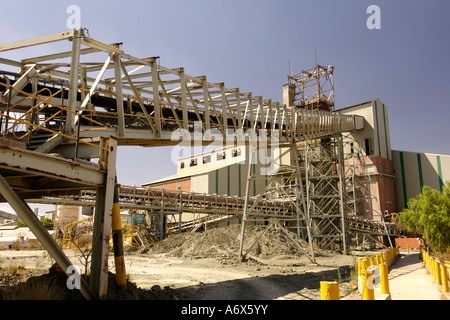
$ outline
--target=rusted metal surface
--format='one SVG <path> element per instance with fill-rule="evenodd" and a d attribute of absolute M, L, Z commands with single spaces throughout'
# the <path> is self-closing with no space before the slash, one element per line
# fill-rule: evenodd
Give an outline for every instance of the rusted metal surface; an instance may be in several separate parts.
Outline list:
<path fill-rule="evenodd" d="M 6 169 L 41 176 L 59 179 L 71 182 L 78 184 L 96 186 L 103 185 L 105 172 L 97 165 L 93 163 L 83 163 L 78 160 L 73 160 L 47 154 L 40 153 L 8 146 L 4 144 L 0 144 L 0 169 Z"/>

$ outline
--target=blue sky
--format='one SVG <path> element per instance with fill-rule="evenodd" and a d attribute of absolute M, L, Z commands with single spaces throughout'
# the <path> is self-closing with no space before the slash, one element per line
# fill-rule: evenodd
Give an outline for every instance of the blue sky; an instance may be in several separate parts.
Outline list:
<path fill-rule="evenodd" d="M 294 73 L 314 66 L 316 50 L 318 64 L 335 66 L 335 95 L 337 109 L 379 97 L 388 107 L 392 148 L 398 150 L 450 154 L 450 108 L 449 104 L 450 46 L 448 34 L 450 30 L 450 2 L 445 0 L 420 1 L 344 0 L 226 0 L 104 1 L 15 1 L 3 2 L 0 9 L 0 43 L 7 42 L 66 30 L 67 7 L 73 3 L 81 7 L 81 25 L 89 30 L 91 37 L 107 43 L 124 42 L 123 49 L 128 53 L 139 57 L 160 56 L 161 65 L 173 68 L 182 66 L 189 75 L 207 75 L 210 82 L 224 82 L 228 88 L 240 87 L 241 92 L 248 92 L 282 102 L 282 85 L 286 82 L 290 60 Z M 175 173 L 176 169 L 170 158 L 171 148 L 138 148 L 124 147 L 119 149 L 118 162 L 118 176 L 120 184 L 139 185 Z M 366 27 L 367 7 L 373 4 L 381 8 L 381 30 L 370 30 Z"/>

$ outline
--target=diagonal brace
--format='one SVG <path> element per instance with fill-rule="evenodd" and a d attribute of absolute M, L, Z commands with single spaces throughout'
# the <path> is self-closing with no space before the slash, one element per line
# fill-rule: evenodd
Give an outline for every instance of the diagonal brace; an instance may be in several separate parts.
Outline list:
<path fill-rule="evenodd" d="M 72 265 L 70 261 L 48 232 L 43 226 L 27 203 L 16 194 L 8 184 L 4 178 L 0 174 L 0 192 L 11 206 L 42 244 L 44 247 L 60 266 L 67 274 L 69 276 L 73 275 L 68 273 L 68 267 Z M 82 277 L 80 277 L 80 290 L 84 297 L 89 300 L 96 298 Z"/>

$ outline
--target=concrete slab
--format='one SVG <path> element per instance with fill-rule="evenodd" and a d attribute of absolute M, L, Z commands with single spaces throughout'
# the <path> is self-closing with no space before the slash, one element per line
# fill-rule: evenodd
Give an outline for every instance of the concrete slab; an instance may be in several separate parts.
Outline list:
<path fill-rule="evenodd" d="M 432 276 L 427 271 L 423 262 L 419 260 L 419 253 L 412 253 L 410 254 L 400 254 L 395 264 L 391 268 L 389 272 L 389 286 L 392 300 L 441 300 L 441 294 Z"/>

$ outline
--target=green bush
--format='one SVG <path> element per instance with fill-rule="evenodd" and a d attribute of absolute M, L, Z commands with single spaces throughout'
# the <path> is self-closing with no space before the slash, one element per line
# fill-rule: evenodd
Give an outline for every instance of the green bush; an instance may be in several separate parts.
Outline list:
<path fill-rule="evenodd" d="M 48 230 L 52 230 L 53 228 L 53 223 L 51 219 L 47 218 L 43 218 L 42 217 L 41 222 L 46 229 Z"/>
<path fill-rule="evenodd" d="M 53 223 L 51 219 L 47 218 L 42 218 L 41 221 L 42 225 L 48 230 L 52 230 L 53 228 Z M 20 227 L 27 227 L 27 225 L 22 221 L 18 221 L 17 224 Z"/>
<path fill-rule="evenodd" d="M 399 223 L 411 232 L 422 234 L 424 238 L 432 249 L 437 252 L 444 254 L 449 250 L 450 246 L 450 181 L 443 188 L 442 193 L 428 186 L 424 186 L 421 194 L 414 198 L 409 199 L 408 204 L 408 208 L 399 213 Z"/>

